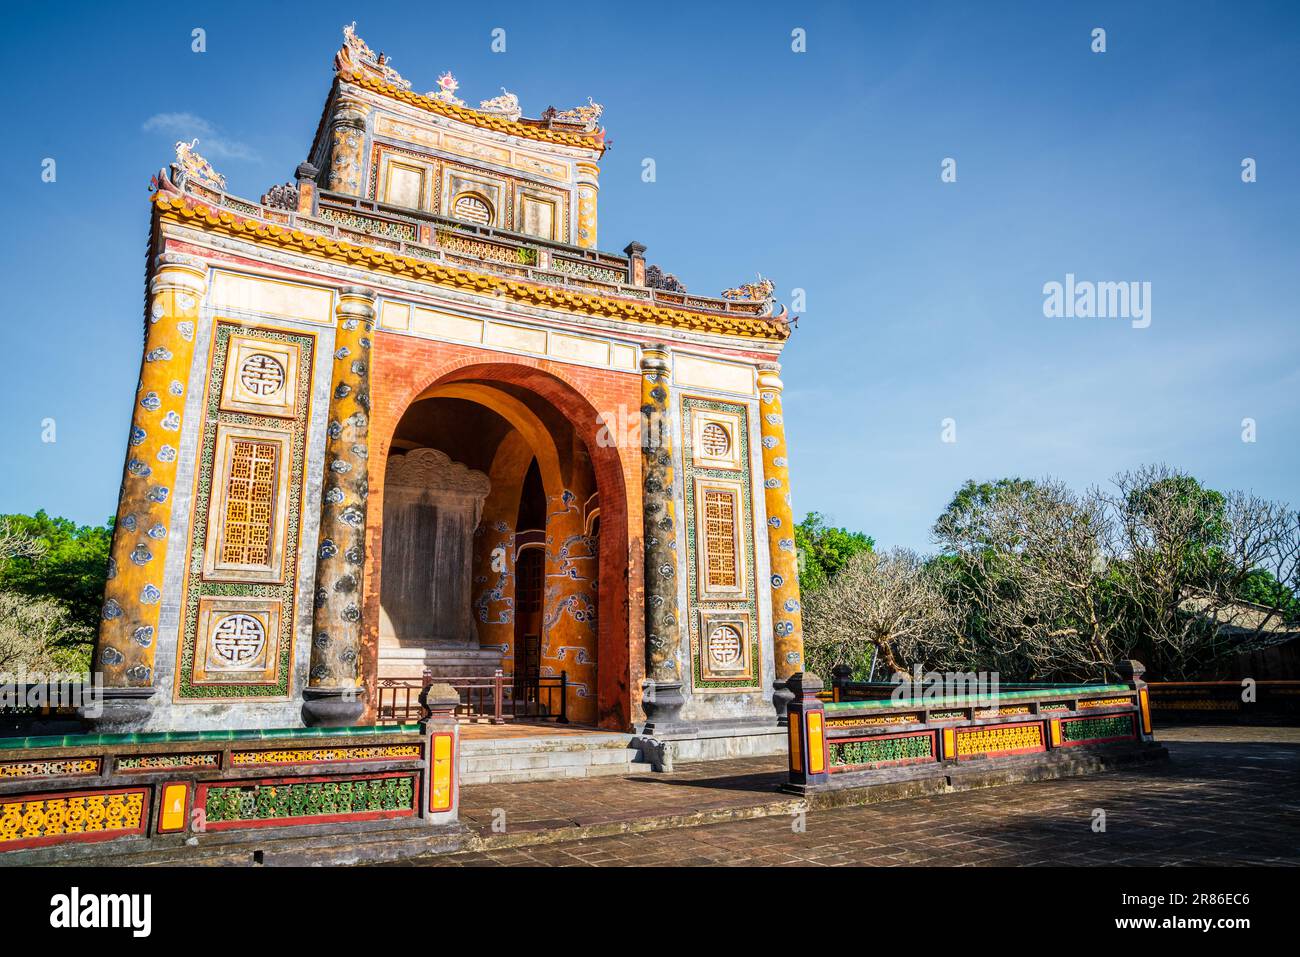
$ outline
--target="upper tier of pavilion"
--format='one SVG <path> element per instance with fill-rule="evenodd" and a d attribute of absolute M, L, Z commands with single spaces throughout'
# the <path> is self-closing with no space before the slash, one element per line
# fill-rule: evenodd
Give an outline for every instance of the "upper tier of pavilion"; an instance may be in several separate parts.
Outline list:
<path fill-rule="evenodd" d="M 154 176 L 155 215 L 242 234 L 247 238 L 320 250 L 330 247 L 393 267 L 400 262 L 422 276 L 432 267 L 446 267 L 430 275 L 465 274 L 537 289 L 538 302 L 576 294 L 580 301 L 599 301 L 629 319 L 764 340 L 785 340 L 792 328 L 785 309 L 774 304 L 773 283 L 761 276 L 711 297 L 690 292 L 676 277 L 646 263 L 644 246 L 632 241 L 618 254 L 595 247 L 599 161 L 610 145 L 600 122 L 604 108 L 594 102 L 569 110 L 546 109 L 537 119 L 523 117 L 517 96 L 508 92 L 470 108 L 456 95 L 459 85 L 450 72 L 441 74 L 433 91 L 416 94 L 384 53 L 374 53 L 352 26 L 344 28 L 344 42 L 334 59 L 334 79 L 307 161 L 299 165 L 293 181 L 271 187 L 257 201 L 229 193 L 225 178 L 197 151 L 198 141 L 176 143 L 176 159 Z"/>

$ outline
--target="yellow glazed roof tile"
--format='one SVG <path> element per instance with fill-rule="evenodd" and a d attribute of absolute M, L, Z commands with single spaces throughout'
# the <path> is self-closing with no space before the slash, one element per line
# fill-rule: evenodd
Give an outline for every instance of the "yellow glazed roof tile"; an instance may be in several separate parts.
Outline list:
<path fill-rule="evenodd" d="M 783 341 L 791 334 L 789 324 L 767 318 L 703 313 L 501 278 L 453 266 L 426 261 L 255 220 L 214 208 L 185 196 L 159 190 L 151 199 L 160 218 L 317 256 L 446 287 L 478 291 L 492 289 L 513 300 L 540 307 L 638 323 L 734 336 L 754 340 Z"/>

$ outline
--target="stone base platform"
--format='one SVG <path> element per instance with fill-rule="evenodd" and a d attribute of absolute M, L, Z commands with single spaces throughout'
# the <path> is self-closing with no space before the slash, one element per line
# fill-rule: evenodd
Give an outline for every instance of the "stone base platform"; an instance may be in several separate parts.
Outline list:
<path fill-rule="evenodd" d="M 666 732 L 635 736 L 631 744 L 643 754 L 643 759 L 657 768 L 672 768 L 675 763 L 719 761 L 787 754 L 789 740 L 787 728 L 767 719 L 753 722 L 703 722 L 695 724 L 690 731 Z"/>
<path fill-rule="evenodd" d="M 469 786 L 462 791 L 461 818 L 476 834 L 474 848 L 481 852 L 574 842 L 676 828 L 687 828 L 781 816 L 822 809 L 873 805 L 916 798 L 1135 768 L 1166 761 L 1168 753 L 1159 746 L 1125 752 L 1105 751 L 1069 754 L 1062 759 L 1029 765 L 1011 760 L 974 762 L 951 773 L 898 779 L 837 789 L 804 796 L 785 792 L 786 758 L 764 757 L 679 765 L 674 773 L 639 774 L 601 781 L 554 781 L 506 786 Z M 504 811 L 505 832 L 493 829 Z M 1015 788 L 1010 789 L 1005 800 L 1015 801 Z"/>
<path fill-rule="evenodd" d="M 102 845 L 69 845 L 10 852 L 0 856 L 0 866 L 99 866 L 112 867 L 151 866 L 330 866 L 397 861 L 423 855 L 452 853 L 477 847 L 476 835 L 462 824 L 433 826 L 400 822 L 374 822 L 369 828 L 354 825 L 345 830 L 318 825 L 204 834 L 192 837 L 189 844 L 166 849 L 149 848 L 147 841 L 124 840 Z"/>
<path fill-rule="evenodd" d="M 1166 760 L 1165 748 L 1158 746 L 1124 751 L 1073 752 L 1060 759 L 1029 764 L 1010 761 L 977 761 L 944 774 L 910 777 L 798 796 L 785 791 L 785 757 L 773 756 L 678 765 L 674 773 L 649 773 L 644 763 L 628 761 L 631 771 L 528 782 L 464 784 L 461 793 L 461 826 L 442 828 L 387 822 L 335 835 L 322 828 L 285 828 L 259 834 L 237 833 L 202 835 L 194 846 L 143 853 L 121 843 L 110 854 L 86 853 L 89 847 L 14 853 L 0 859 L 0 864 L 18 864 L 255 866 L 378 863 L 400 864 L 420 859 L 433 860 L 461 852 L 491 852 L 783 816 L 821 809 L 854 807 L 1132 768 Z M 488 741 L 492 743 L 545 740 L 530 736 Z M 616 739 L 606 750 L 618 754 L 617 735 L 601 735 Z M 1016 801 L 1013 787 L 1004 800 Z M 553 738 L 588 737 L 581 733 Z"/>

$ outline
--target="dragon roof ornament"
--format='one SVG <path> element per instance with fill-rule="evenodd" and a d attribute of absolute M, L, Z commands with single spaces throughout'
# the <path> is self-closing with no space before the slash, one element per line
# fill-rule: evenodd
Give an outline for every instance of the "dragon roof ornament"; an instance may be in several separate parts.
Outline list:
<path fill-rule="evenodd" d="M 501 96 L 481 101 L 479 107 L 479 111 L 498 115 L 511 121 L 516 121 L 523 115 L 517 95 L 508 91 L 503 87 Z"/>
<path fill-rule="evenodd" d="M 553 106 L 548 108 L 542 115 L 541 119 L 551 125 L 562 127 L 572 127 L 589 133 L 595 132 L 604 109 L 603 105 L 595 103 L 590 96 L 587 105 L 579 106 L 569 110 L 559 111 Z"/>
<path fill-rule="evenodd" d="M 196 137 L 191 142 L 178 141 L 175 145 L 176 161 L 172 164 L 173 170 L 178 172 L 182 181 L 191 179 L 222 190 L 226 190 L 226 182 L 224 176 L 216 171 L 208 160 L 194 150 L 199 141 Z M 172 177 L 174 182 L 178 177 Z"/>
<path fill-rule="evenodd" d="M 411 83 L 403 78 L 396 70 L 391 67 L 389 58 L 383 53 L 375 54 L 364 40 L 357 35 L 355 30 L 356 22 L 343 27 L 344 43 L 335 58 L 335 69 L 344 72 L 359 70 L 366 72 L 387 83 L 404 90 L 411 90 Z"/>
<path fill-rule="evenodd" d="M 773 282 L 758 273 L 756 282 L 747 283 L 721 291 L 722 298 L 730 300 L 770 302 L 773 298 L 775 286 Z"/>
<path fill-rule="evenodd" d="M 562 111 L 550 106 L 540 118 L 541 122 L 524 120 L 517 96 L 503 88 L 502 95 L 481 101 L 478 108 L 468 107 L 456 94 L 460 85 L 450 70 L 440 75 L 435 89 L 423 94 L 414 93 L 411 84 L 392 68 L 390 59 L 382 52 L 376 54 L 356 32 L 356 21 L 343 28 L 344 41 L 334 60 L 335 71 L 352 82 L 394 98 L 483 126 L 533 138 L 584 146 L 594 146 L 603 152 L 607 145 L 604 129 L 598 125 L 604 108 L 589 97 L 588 104 Z M 512 126 L 522 120 L 522 128 Z"/>

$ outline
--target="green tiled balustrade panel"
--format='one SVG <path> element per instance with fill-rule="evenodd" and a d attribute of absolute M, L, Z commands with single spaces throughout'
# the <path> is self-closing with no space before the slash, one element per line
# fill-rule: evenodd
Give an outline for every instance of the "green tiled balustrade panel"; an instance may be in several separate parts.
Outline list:
<path fill-rule="evenodd" d="M 933 757 L 933 736 L 928 733 L 901 737 L 830 742 L 830 763 L 833 768 L 890 763 Z"/>
<path fill-rule="evenodd" d="M 1134 733 L 1133 717 L 1128 714 L 1114 716 L 1061 721 L 1061 733 L 1063 741 L 1074 742 L 1132 737 Z"/>
<path fill-rule="evenodd" d="M 307 818 L 371 815 L 377 812 L 413 812 L 416 789 L 416 775 L 410 774 L 335 781 L 309 781 L 208 787 L 204 806 L 207 824 L 237 822 L 283 820 L 288 823 L 292 820 Z"/>
<path fill-rule="evenodd" d="M 337 737 L 362 737 L 398 733 L 419 733 L 419 725 L 409 724 L 400 726 L 365 726 L 169 732 L 73 735 L 0 738 L 0 750 L 11 750 L 48 747 L 52 748 L 152 744 L 172 742 L 206 742 L 274 740 L 290 738 Z"/>

